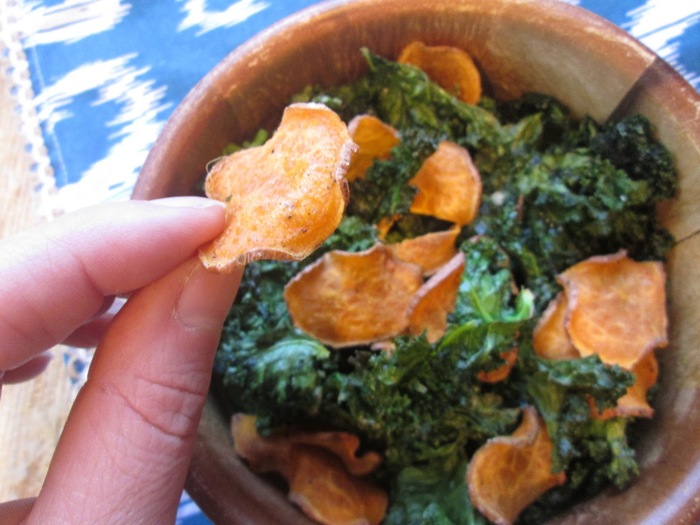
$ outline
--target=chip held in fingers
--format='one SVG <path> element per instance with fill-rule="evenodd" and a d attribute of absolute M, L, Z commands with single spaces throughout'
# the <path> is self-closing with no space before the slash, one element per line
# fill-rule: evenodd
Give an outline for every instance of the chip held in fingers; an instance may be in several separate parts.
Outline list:
<path fill-rule="evenodd" d="M 310 103 L 297 103 L 287 107 L 278 128 L 270 139 L 263 145 L 238 151 L 218 161 L 212 168 L 205 182 L 206 196 L 226 203 L 226 226 L 223 233 L 200 250 L 200 259 L 206 268 L 219 272 L 230 272 L 237 266 L 259 259 L 299 260 L 305 258 L 334 231 L 342 219 L 349 196 L 345 177 L 355 146 L 343 121 L 331 110 L 322 104 Z"/>

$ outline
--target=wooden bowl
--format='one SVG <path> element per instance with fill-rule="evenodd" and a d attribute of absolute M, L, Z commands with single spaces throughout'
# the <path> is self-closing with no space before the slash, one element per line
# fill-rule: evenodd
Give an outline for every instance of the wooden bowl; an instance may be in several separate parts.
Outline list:
<path fill-rule="evenodd" d="M 378 54 L 393 57 L 411 40 L 458 46 L 471 52 L 482 71 L 488 92 L 497 97 L 512 97 L 531 90 L 556 96 L 578 114 L 589 114 L 601 122 L 611 116 L 640 112 L 654 124 L 658 138 L 670 149 L 681 177 L 678 197 L 658 210 L 666 227 L 680 240 L 669 258 L 671 346 L 658 353 L 663 376 L 657 411 L 638 449 L 642 477 L 625 493 L 605 493 L 553 521 L 560 523 L 660 524 L 700 522 L 700 307 L 700 235 L 693 234 L 700 229 L 700 96 L 671 67 L 621 29 L 588 12 L 556 0 L 363 0 L 328 2 L 311 7 L 271 27 L 231 53 L 193 89 L 172 116 L 147 159 L 134 191 L 134 198 L 145 199 L 193 193 L 210 160 L 219 156 L 224 144 L 250 138 L 261 126 L 275 127 L 290 96 L 309 84 L 330 85 L 351 80 L 366 71 L 359 49 L 365 45 Z M 286 501 L 285 496 L 251 473 L 232 453 L 228 424 L 211 395 L 202 420 L 186 489 L 216 524 L 311 523 Z"/>

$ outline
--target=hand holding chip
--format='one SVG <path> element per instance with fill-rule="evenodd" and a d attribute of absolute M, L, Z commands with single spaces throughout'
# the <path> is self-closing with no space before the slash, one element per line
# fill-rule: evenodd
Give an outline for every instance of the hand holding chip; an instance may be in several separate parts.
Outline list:
<path fill-rule="evenodd" d="M 213 201 L 197 198 L 178 198 L 149 202 L 129 202 L 102 205 L 73 213 L 0 244 L 0 372 L 0 381 L 7 383 L 27 379 L 39 373 L 49 360 L 45 350 L 62 341 L 99 342 L 88 380 L 75 402 L 39 497 L 0 505 L 0 521 L 7 524 L 16 522 L 57 523 L 173 522 L 183 486 L 200 413 L 208 389 L 212 362 L 222 323 L 235 294 L 241 271 L 223 275 L 204 270 L 196 256 L 198 247 L 218 235 L 224 227 L 224 210 Z M 115 318 L 102 316 L 116 294 L 130 296 Z"/>

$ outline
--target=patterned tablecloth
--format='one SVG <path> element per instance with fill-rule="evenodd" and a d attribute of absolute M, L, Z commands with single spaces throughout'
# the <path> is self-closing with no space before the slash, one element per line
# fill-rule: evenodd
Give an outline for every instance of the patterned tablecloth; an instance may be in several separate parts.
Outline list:
<path fill-rule="evenodd" d="M 13 92 L 20 102 L 27 151 L 32 155 L 40 196 L 40 212 L 48 217 L 95 202 L 128 199 L 141 165 L 169 115 L 193 85 L 229 51 L 272 23 L 317 1 L 300 0 L 9 0 L 0 37 L 1 50 L 12 63 Z M 616 23 L 673 65 L 696 89 L 700 88 L 700 0 L 561 0 L 586 8 Z M 185 493 L 177 520 L 182 525 L 209 523 Z M 67 355 L 71 371 L 78 381 L 89 359 L 89 354 Z"/>

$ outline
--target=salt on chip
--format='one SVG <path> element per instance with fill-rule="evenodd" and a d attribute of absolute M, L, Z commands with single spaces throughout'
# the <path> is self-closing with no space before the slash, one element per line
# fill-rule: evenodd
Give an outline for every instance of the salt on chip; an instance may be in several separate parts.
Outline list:
<path fill-rule="evenodd" d="M 619 365 L 629 370 L 653 349 L 666 346 L 668 342 L 667 333 L 668 321 L 666 313 L 665 271 L 661 262 L 655 261 L 638 262 L 628 257 L 624 250 L 615 254 L 592 257 L 574 265 L 558 276 L 558 281 L 564 286 L 569 302 L 567 330 L 572 343 L 583 358 L 597 353 L 604 363 Z"/>
<path fill-rule="evenodd" d="M 332 347 L 339 348 L 383 341 L 403 332 L 408 325 L 407 307 L 413 296 L 423 283 L 422 270 L 416 265 L 399 260 L 391 248 L 379 243 L 364 252 L 331 251 L 296 275 L 285 287 L 284 296 L 290 316 L 296 327 Z"/>
<path fill-rule="evenodd" d="M 348 124 L 348 131 L 354 143 L 358 146 L 358 150 L 352 157 L 346 177 L 349 182 L 358 178 L 363 179 L 367 171 L 377 159 L 389 160 L 391 151 L 400 141 L 399 133 L 391 126 L 383 122 L 375 116 L 367 114 L 362 114 L 354 117 Z"/>
<path fill-rule="evenodd" d="M 479 173 L 473 163 L 470 154 L 466 149 L 451 141 L 441 141 L 434 153 L 427 158 L 409 184 L 417 188 L 417 192 L 411 205 L 410 212 L 423 215 L 429 215 L 461 226 L 471 223 L 476 217 L 480 206 L 482 193 L 482 183 Z"/>
<path fill-rule="evenodd" d="M 466 480 L 471 501 L 483 515 L 497 525 L 509 525 L 515 522 L 520 512 L 548 490 L 565 482 L 566 476 L 564 472 L 553 473 L 551 455 L 553 444 L 547 433 L 545 423 L 533 407 L 524 407 L 521 425 L 509 436 L 500 436 L 490 439 L 478 449 L 471 459 L 467 469 Z"/>
<path fill-rule="evenodd" d="M 378 525 L 384 517 L 388 504 L 387 493 L 366 477 L 356 473 L 368 474 L 378 466 L 381 457 L 374 453 L 367 453 L 363 456 L 356 456 L 355 452 L 359 446 L 359 439 L 350 435 L 353 439 L 347 439 L 344 433 L 336 432 L 318 433 L 291 432 L 269 437 L 260 435 L 255 427 L 256 416 L 247 414 L 235 414 L 231 420 L 231 429 L 236 453 L 247 461 L 252 470 L 258 473 L 277 472 L 287 480 L 289 487 L 288 499 L 299 506 L 306 515 L 325 525 L 355 525 L 361 523 Z M 347 467 L 348 463 L 356 470 L 355 474 Z"/>
<path fill-rule="evenodd" d="M 566 330 L 566 318 L 568 302 L 565 292 L 561 292 L 551 300 L 535 327 L 533 334 L 533 348 L 536 354 L 543 358 L 557 360 L 564 360 L 580 358 L 581 356 L 573 345 Z"/>
<path fill-rule="evenodd" d="M 648 352 L 631 370 L 636 381 L 628 388 L 626 393 L 620 398 L 619 398 L 615 407 L 604 409 L 602 413 L 598 412 L 595 402 L 591 400 L 591 409 L 594 417 L 600 419 L 604 420 L 616 417 L 634 417 L 651 418 L 654 414 L 654 408 L 648 403 L 647 395 L 650 388 L 656 384 L 659 372 L 658 363 L 654 352 Z"/>
<path fill-rule="evenodd" d="M 416 293 L 408 306 L 408 332 L 413 335 L 419 335 L 425 332 L 428 341 L 432 343 L 438 341 L 445 333 L 447 326 L 447 317 L 454 309 L 465 265 L 465 256 L 463 252 L 459 252 L 431 277 L 425 283 Z"/>
<path fill-rule="evenodd" d="M 226 226 L 223 233 L 200 250 L 200 258 L 205 267 L 213 271 L 230 272 L 237 266 L 258 259 L 300 260 L 307 256 L 323 242 L 336 228 L 342 219 L 348 199 L 348 189 L 345 175 L 355 146 L 350 137 L 346 126 L 334 112 L 322 104 L 306 103 L 290 105 L 286 108 L 278 128 L 271 138 L 263 145 L 238 151 L 218 161 L 212 168 L 205 182 L 206 196 L 226 203 Z"/>
<path fill-rule="evenodd" d="M 457 254 L 456 240 L 461 230 L 458 226 L 454 226 L 448 230 L 427 233 L 413 238 L 406 239 L 398 243 L 391 245 L 397 256 L 402 260 L 419 265 L 423 269 L 424 275 L 428 276 L 433 274 Z"/>
<path fill-rule="evenodd" d="M 398 62 L 414 65 L 420 69 L 432 80 L 457 98 L 469 104 L 476 104 L 480 100 L 482 90 L 480 73 L 471 56 L 463 50 L 457 47 L 441 45 L 429 46 L 419 41 L 414 41 L 407 45 L 399 55 Z"/>

